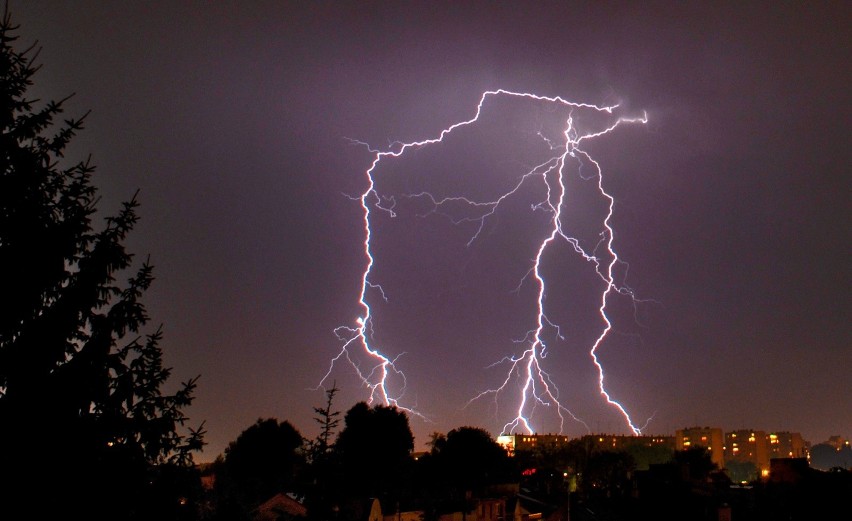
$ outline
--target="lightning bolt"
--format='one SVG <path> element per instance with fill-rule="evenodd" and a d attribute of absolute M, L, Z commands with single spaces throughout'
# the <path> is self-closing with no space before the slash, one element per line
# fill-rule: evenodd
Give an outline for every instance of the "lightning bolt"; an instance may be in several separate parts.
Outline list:
<path fill-rule="evenodd" d="M 538 135 L 550 148 L 554 155 L 523 174 L 510 190 L 490 201 L 478 201 L 464 196 L 436 197 L 428 192 L 408 194 L 403 197 L 424 199 L 430 203 L 432 213 L 442 213 L 452 218 L 450 211 L 445 212 L 443 208 L 460 205 L 469 209 L 469 214 L 452 222 L 478 222 L 477 227 L 468 242 L 468 247 L 478 239 L 488 218 L 494 215 L 503 202 L 518 192 L 526 184 L 539 179 L 545 189 L 545 199 L 531 206 L 533 211 L 546 211 L 549 215 L 549 233 L 539 245 L 529 270 L 517 289 L 531 276 L 537 286 L 537 317 L 535 326 L 522 340 L 527 346 L 519 356 L 506 357 L 491 366 L 508 365 L 505 378 L 499 386 L 483 391 L 469 400 L 467 404 L 492 395 L 496 407 L 498 396 L 506 392 L 512 380 L 519 380 L 520 395 L 514 417 L 503 425 L 504 434 L 520 430 L 535 432 L 530 419 L 537 407 L 552 407 L 558 416 L 562 432 L 567 417 L 589 426 L 559 401 L 559 389 L 541 365 L 547 354 L 545 332 L 552 329 L 558 339 L 564 339 L 560 327 L 548 318 L 545 303 L 547 285 L 542 269 L 542 257 L 557 242 L 566 242 L 575 253 L 594 265 L 595 272 L 603 283 L 598 310 L 603 326 L 588 352 L 598 373 L 598 390 L 603 399 L 620 413 L 630 430 L 637 435 L 641 433 L 624 406 L 611 396 L 605 386 L 605 370 L 597 354 L 614 326 L 607 314 L 608 303 L 615 295 L 626 296 L 635 303 L 639 301 L 631 288 L 616 282 L 615 268 L 621 262 L 614 247 L 614 232 L 612 225 L 614 198 L 605 190 L 600 164 L 581 148 L 584 142 L 610 133 L 623 124 L 647 124 L 647 114 L 632 118 L 620 117 L 601 130 L 581 134 L 574 124 L 573 111 L 588 110 L 611 115 L 618 105 L 604 106 L 569 101 L 562 98 L 499 89 L 486 91 L 481 95 L 474 116 L 445 128 L 435 137 L 418 141 L 392 143 L 388 150 L 377 150 L 360 141 L 353 142 L 366 147 L 374 157 L 365 173 L 367 188 L 357 199 L 363 212 L 363 251 L 366 264 L 362 274 L 358 304 L 361 311 L 353 326 L 340 326 L 334 331 L 342 344 L 339 352 L 331 361 L 327 372 L 320 382 L 322 387 L 338 363 L 348 363 L 369 393 L 369 401 L 395 406 L 424 418 L 421 413 L 400 403 L 406 388 L 405 374 L 397 367 L 399 357 L 391 359 L 373 344 L 373 317 L 368 294 L 376 294 L 383 299 L 387 298 L 381 286 L 370 281 L 374 265 L 371 220 L 372 212 L 384 212 L 396 216 L 394 197 L 382 197 L 376 190 L 375 175 L 382 160 L 400 157 L 412 150 L 440 143 L 455 130 L 477 123 L 488 99 L 494 97 L 521 98 L 568 109 L 569 113 L 560 142 L 554 142 L 539 131 Z M 562 229 L 566 190 L 566 166 L 569 162 L 592 168 L 593 173 L 583 179 L 597 179 L 597 189 L 608 205 L 598 243 L 590 250 Z"/>

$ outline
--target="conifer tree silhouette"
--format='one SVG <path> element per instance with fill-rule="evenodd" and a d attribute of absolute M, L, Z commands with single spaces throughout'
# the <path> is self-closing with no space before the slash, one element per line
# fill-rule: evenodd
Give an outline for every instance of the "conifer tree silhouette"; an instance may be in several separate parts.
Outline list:
<path fill-rule="evenodd" d="M 84 117 L 59 121 L 68 98 L 44 103 L 26 96 L 39 67 L 33 63 L 39 53 L 34 45 L 19 52 L 17 30 L 7 8 L 0 23 L 0 466 L 2 477 L 0 518 L 11 519 L 10 513 L 37 508 L 41 517 L 120 519 L 178 518 L 192 492 L 193 452 L 203 447 L 203 428 L 189 429 L 184 409 L 192 403 L 197 377 L 183 383 L 173 395 L 161 391 L 171 374 L 163 364 L 162 329 L 144 334 L 149 317 L 140 299 L 153 281 L 152 265 L 147 260 L 122 284 L 115 280 L 134 263 L 123 242 L 138 220 L 136 194 L 100 227 L 93 225 L 98 200 L 90 160 L 68 164 L 64 157 L 65 148 L 83 126 Z"/>

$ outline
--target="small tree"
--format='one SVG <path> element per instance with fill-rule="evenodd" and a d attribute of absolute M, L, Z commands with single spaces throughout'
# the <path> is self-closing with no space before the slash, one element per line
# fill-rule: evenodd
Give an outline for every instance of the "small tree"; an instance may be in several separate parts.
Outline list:
<path fill-rule="evenodd" d="M 188 380 L 172 395 L 161 391 L 171 372 L 163 364 L 160 329 L 145 336 L 140 330 L 150 319 L 140 299 L 153 280 L 151 264 L 146 261 L 122 286 L 116 283 L 117 275 L 131 266 L 132 258 L 122 243 L 137 221 L 135 196 L 97 232 L 91 223 L 96 211 L 96 188 L 90 183 L 94 168 L 88 160 L 62 167 L 65 148 L 83 124 L 83 118 L 58 122 L 65 100 L 36 107 L 38 101 L 25 97 L 36 70 L 33 47 L 20 52 L 14 48 L 17 28 L 6 11 L 0 21 L 0 293 L 0 465 L 3 483 L 0 519 L 38 505 L 38 517 L 79 517 L 99 519 L 177 518 L 193 489 L 191 453 L 203 447 L 202 429 L 179 432 L 188 420 L 183 410 L 191 404 L 197 379 Z M 34 494 L 50 500 L 32 502 Z M 175 485 L 163 490 L 164 479 Z"/>
<path fill-rule="evenodd" d="M 329 442 L 334 431 L 339 424 L 340 411 L 332 411 L 332 405 L 334 397 L 339 390 L 335 383 L 331 389 L 326 390 L 326 403 L 325 407 L 314 407 L 313 409 L 318 416 L 313 417 L 315 421 L 320 424 L 321 430 L 316 439 L 312 442 L 311 451 L 311 456 L 313 461 L 320 459 L 327 454 L 331 447 Z"/>
<path fill-rule="evenodd" d="M 335 492 L 340 483 L 339 472 L 339 467 L 333 453 L 334 444 L 330 442 L 333 434 L 340 422 L 339 418 L 340 412 L 332 409 L 334 397 L 339 390 L 335 383 L 331 389 L 325 390 L 326 402 L 324 407 L 313 407 L 314 411 L 318 415 L 313 418 L 320 426 L 320 432 L 315 439 L 310 441 L 308 449 L 310 461 L 310 465 L 305 475 L 304 489 L 305 493 L 305 503 L 310 518 L 326 520 L 332 517 L 332 504 L 335 500 Z"/>

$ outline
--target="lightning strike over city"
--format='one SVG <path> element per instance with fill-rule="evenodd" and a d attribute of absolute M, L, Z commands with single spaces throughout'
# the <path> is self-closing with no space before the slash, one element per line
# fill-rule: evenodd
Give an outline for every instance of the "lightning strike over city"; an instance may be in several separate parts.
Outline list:
<path fill-rule="evenodd" d="M 546 214 L 545 234 L 532 253 L 527 272 L 520 278 L 516 292 L 529 283 L 535 287 L 535 300 L 529 303 L 534 311 L 535 323 L 518 343 L 527 346 L 521 351 L 491 363 L 490 367 L 505 367 L 499 385 L 482 391 L 467 401 L 465 407 L 479 400 L 493 400 L 495 416 L 502 415 L 497 397 L 516 391 L 515 405 L 502 428 L 502 433 L 537 432 L 534 420 L 540 409 L 549 410 L 557 417 L 560 432 L 564 431 L 567 418 L 580 423 L 590 432 L 588 424 L 560 399 L 559 388 L 544 363 L 553 342 L 563 342 L 569 333 L 549 317 L 547 271 L 544 267 L 544 257 L 560 242 L 568 245 L 570 253 L 592 266 L 600 286 L 596 304 L 600 327 L 596 338 L 586 349 L 597 372 L 597 385 L 600 398 L 616 410 L 632 433 L 638 435 L 643 431 L 620 400 L 608 391 L 604 365 L 599 356 L 614 326 L 607 311 L 613 298 L 626 298 L 635 306 L 639 301 L 634 292 L 625 282 L 626 266 L 617 253 L 612 222 L 615 198 L 607 192 L 602 167 L 583 147 L 585 142 L 604 138 L 623 125 L 647 123 L 647 115 L 613 116 L 619 109 L 618 105 L 605 106 L 568 101 L 562 98 L 500 89 L 483 92 L 472 118 L 451 124 L 433 137 L 416 141 L 391 143 L 388 150 L 379 150 L 358 140 L 353 143 L 366 147 L 373 156 L 365 175 L 367 187 L 357 199 L 363 212 L 363 253 L 365 265 L 361 278 L 358 304 L 361 310 L 353 325 L 340 327 L 334 330 L 342 345 L 319 385 L 325 386 L 337 364 L 349 364 L 370 396 L 368 402 L 394 406 L 427 420 L 429 415 L 404 402 L 408 382 L 399 356 L 386 356 L 387 348 L 375 342 L 375 318 L 372 304 L 377 298 L 387 304 L 389 297 L 381 282 L 376 282 L 375 269 L 381 262 L 374 250 L 376 212 L 397 218 L 399 199 L 425 200 L 426 211 L 417 214 L 423 218 L 440 213 L 457 226 L 467 223 L 474 225 L 464 247 L 473 248 L 487 224 L 508 200 L 519 195 L 528 184 L 537 183 L 542 193 L 540 199 L 529 204 L 529 211 Z M 415 155 L 416 151 L 428 147 L 439 147 L 462 128 L 480 124 L 484 112 L 503 108 L 494 106 L 497 99 L 535 107 L 561 119 L 562 126 L 557 135 L 549 136 L 542 128 L 533 132 L 548 153 L 542 161 L 519 173 L 506 190 L 487 200 L 480 200 L 469 194 L 436 194 L 429 190 L 386 195 L 377 188 L 385 164 Z M 564 213 L 568 189 L 566 177 L 575 174 L 586 183 L 595 183 L 597 196 L 604 202 L 605 211 L 596 224 L 596 240 L 584 242 L 567 231 Z M 576 119 L 585 111 L 604 118 L 601 126 L 579 129 Z"/>
<path fill-rule="evenodd" d="M 151 288 L 138 303 L 152 319 L 141 338 L 163 326 L 163 366 L 173 368 L 170 385 L 198 380 L 187 426 L 206 431 L 196 463 L 216 463 L 258 419 L 288 421 L 313 450 L 296 454 L 310 464 L 367 410 L 407 420 L 414 439 L 405 456 L 436 455 L 436 441 L 464 427 L 481 428 L 507 448 L 591 439 L 615 449 L 609 436 L 663 440 L 674 451 L 677 431 L 694 427 L 796 433 L 813 447 L 852 438 L 852 310 L 849 245 L 852 241 L 850 55 L 852 2 L 569 2 L 561 1 L 367 2 L 126 2 L 10 0 L 7 4 L 6 88 L 5 167 L 0 190 L 0 267 L 5 269 L 0 332 L 0 418 L 5 410 L 32 416 L 14 394 L 33 391 L 31 405 L 72 406 L 75 400 L 41 400 L 42 390 L 91 392 L 87 375 L 107 374 L 69 351 L 93 331 L 39 326 L 96 294 L 115 303 L 126 300 L 120 291 L 149 258 L 154 268 Z M 93 246 L 130 201 L 140 204 L 125 251 L 132 260 L 102 294 L 85 290 L 72 248 Z M 93 196 L 70 221 L 61 216 L 84 192 L 78 165 L 92 168 Z M 18 362 L 56 382 L 48 385 L 21 364 L 18 392 L 6 382 Z M 70 450 L 41 454 L 47 466 L 85 454 Z M 90 321 L 110 309 L 101 304 L 74 317 Z M 22 434 L 48 432 L 12 418 L 1 425 L 20 425 Z M 391 475 L 371 456 L 368 470 Z M 91 224 L 92 234 L 64 237 Z M 636 470 L 652 462 L 641 453 Z M 391 448 L 375 438 L 370 449 Z M 70 408 L 58 416 L 80 419 Z M 55 155 L 73 133 L 64 155 Z"/>

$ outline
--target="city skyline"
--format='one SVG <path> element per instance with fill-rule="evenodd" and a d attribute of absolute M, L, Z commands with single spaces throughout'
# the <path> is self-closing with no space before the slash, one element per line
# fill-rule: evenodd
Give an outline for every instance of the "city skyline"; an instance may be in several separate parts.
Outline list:
<path fill-rule="evenodd" d="M 647 115 L 647 124 L 625 127 L 588 145 L 613 197 L 614 245 L 629 268 L 619 275 L 637 297 L 638 306 L 613 307 L 615 329 L 599 351 L 612 395 L 653 435 L 695 425 L 797 432 L 813 444 L 852 433 L 849 273 L 849 89 L 848 5 L 621 4 L 573 5 L 567 2 L 434 4 L 261 2 L 250 4 L 9 2 L 22 47 L 38 41 L 40 69 L 32 93 L 43 100 L 65 98 L 69 117 L 92 111 L 70 150 L 69 160 L 92 154 L 102 213 L 109 214 L 138 190 L 141 221 L 127 243 L 139 262 L 150 254 L 156 280 L 145 298 L 153 323 L 163 323 L 165 357 L 177 381 L 201 375 L 195 402 L 187 412 L 194 424 L 204 421 L 209 444 L 199 461 L 210 461 L 259 417 L 288 420 L 310 439 L 317 433 L 312 408 L 325 403 L 321 383 L 341 345 L 334 329 L 357 324 L 364 259 L 363 211 L 358 201 L 375 151 L 432 137 L 454 123 L 470 118 L 484 91 L 503 89 L 622 109 L 629 116 Z M 439 216 L 417 217 L 427 206 L 401 201 L 396 217 L 376 221 L 374 274 L 388 301 L 371 293 L 376 340 L 406 375 L 405 391 L 393 389 L 401 404 L 424 415 L 409 417 L 419 450 L 434 432 L 472 424 L 496 435 L 512 416 L 509 404 L 469 400 L 503 380 L 491 364 L 524 351 L 518 344 L 536 322 L 534 284 L 524 282 L 532 245 L 541 239 L 541 185 L 524 186 L 528 197 L 509 201 L 474 244 L 466 246 L 477 228 Z M 546 104 L 494 105 L 486 126 L 468 129 L 440 148 L 423 146 L 403 162 L 382 164 L 382 193 L 411 195 L 425 189 L 493 197 L 530 168 L 565 116 Z M 561 251 L 544 267 L 557 276 L 547 296 L 563 338 L 549 331 L 546 367 L 566 408 L 587 424 L 567 420 L 565 434 L 630 433 L 623 417 L 600 397 L 589 350 L 603 327 L 595 314 L 601 289 L 583 278 L 586 263 Z M 352 370 L 338 366 L 325 383 L 341 388 L 334 405 L 342 412 L 370 395 Z M 580 199 L 565 207 L 585 246 L 593 243 L 600 202 Z M 575 109 L 580 133 L 600 123 Z M 558 425 L 549 418 L 531 427 L 551 433 Z M 573 170 L 573 189 L 582 189 L 582 175 Z"/>

